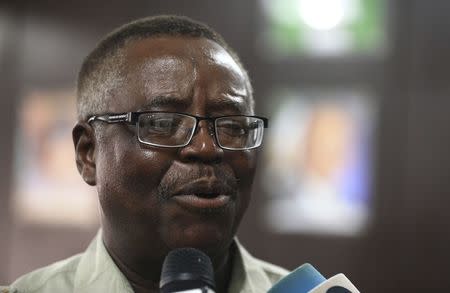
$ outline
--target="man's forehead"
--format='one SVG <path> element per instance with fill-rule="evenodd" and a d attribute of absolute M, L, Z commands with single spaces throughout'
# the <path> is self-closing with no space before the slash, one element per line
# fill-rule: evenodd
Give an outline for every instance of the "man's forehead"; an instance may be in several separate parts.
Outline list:
<path fill-rule="evenodd" d="M 194 38 L 163 36 L 133 41 L 127 45 L 125 55 L 129 81 L 135 85 L 139 95 L 147 99 L 146 104 L 153 104 L 148 100 L 156 99 L 154 104 L 158 104 L 157 100 L 163 97 L 186 97 L 187 93 L 193 91 L 192 87 L 198 74 L 199 68 L 208 68 L 208 73 L 213 71 L 217 73 L 203 78 L 208 84 L 208 89 L 219 94 L 217 101 L 227 104 L 235 103 L 238 107 L 242 108 L 249 104 L 250 99 L 247 84 L 246 75 L 230 54 L 214 41 L 202 38 Z M 175 99 L 161 99 L 165 101 L 177 100 Z"/>

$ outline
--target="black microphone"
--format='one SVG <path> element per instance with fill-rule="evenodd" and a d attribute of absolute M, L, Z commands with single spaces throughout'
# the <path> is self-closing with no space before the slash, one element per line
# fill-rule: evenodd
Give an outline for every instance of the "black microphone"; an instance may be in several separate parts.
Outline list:
<path fill-rule="evenodd" d="M 161 293 L 173 293 L 177 292 L 194 293 L 208 293 L 215 292 L 215 285 L 213 267 L 210 259 L 206 254 L 199 250 L 192 248 L 179 248 L 169 252 L 164 261 L 161 274 L 160 283 L 160 289 Z"/>

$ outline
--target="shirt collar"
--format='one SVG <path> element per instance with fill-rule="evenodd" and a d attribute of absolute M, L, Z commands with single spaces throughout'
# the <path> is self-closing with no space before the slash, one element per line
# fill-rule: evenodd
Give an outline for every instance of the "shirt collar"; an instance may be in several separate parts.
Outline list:
<path fill-rule="evenodd" d="M 133 289 L 126 278 L 114 262 L 105 247 L 102 239 L 101 230 L 100 230 L 83 255 L 77 269 L 74 282 L 75 292 L 95 292 L 126 293 L 133 293 Z M 236 237 L 233 243 L 237 248 L 233 260 L 232 274 L 228 291 L 245 293 L 264 292 L 271 287 L 271 282 L 259 264 L 257 259 L 250 255 L 246 249 L 241 245 Z"/>
<path fill-rule="evenodd" d="M 87 292 L 134 293 L 129 283 L 126 278 L 116 265 L 107 251 L 102 239 L 101 230 L 100 230 L 83 255 L 77 269 L 74 282 L 75 292 Z"/>
<path fill-rule="evenodd" d="M 230 285 L 228 291 L 231 292 L 249 293 L 262 292 L 266 292 L 268 288 L 272 287 L 272 283 L 262 268 L 258 260 L 253 257 L 242 245 L 236 237 L 233 244 L 237 246 L 235 257 L 234 255 L 232 273 Z"/>

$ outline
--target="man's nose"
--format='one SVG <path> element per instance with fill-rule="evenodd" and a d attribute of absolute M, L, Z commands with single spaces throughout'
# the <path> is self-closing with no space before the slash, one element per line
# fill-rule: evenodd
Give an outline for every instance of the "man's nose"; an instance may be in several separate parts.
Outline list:
<path fill-rule="evenodd" d="M 219 162 L 223 159 L 224 151 L 218 144 L 214 133 L 214 129 L 210 122 L 206 120 L 201 120 L 198 124 L 195 132 L 189 144 L 181 149 L 180 152 L 181 159 L 184 161 L 199 161 L 207 163 L 215 163 Z"/>

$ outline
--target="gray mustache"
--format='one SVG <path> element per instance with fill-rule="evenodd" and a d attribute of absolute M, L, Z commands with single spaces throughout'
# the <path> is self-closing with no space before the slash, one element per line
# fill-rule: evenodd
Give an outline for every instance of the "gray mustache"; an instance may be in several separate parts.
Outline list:
<path fill-rule="evenodd" d="M 208 166 L 204 165 L 191 165 L 180 169 L 176 168 L 169 170 L 161 182 L 157 192 L 161 200 L 166 200 L 176 193 L 177 190 L 183 186 L 191 184 L 202 179 L 210 180 L 215 182 L 214 187 L 214 191 L 233 196 L 237 196 L 238 186 L 238 180 L 235 176 L 233 171 L 228 167 L 221 165 Z"/>

